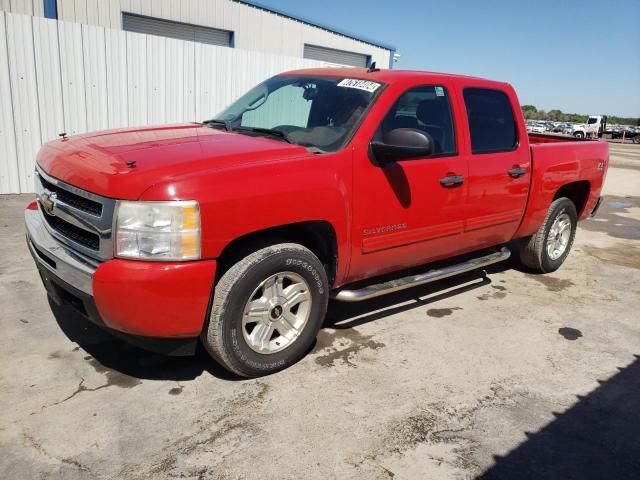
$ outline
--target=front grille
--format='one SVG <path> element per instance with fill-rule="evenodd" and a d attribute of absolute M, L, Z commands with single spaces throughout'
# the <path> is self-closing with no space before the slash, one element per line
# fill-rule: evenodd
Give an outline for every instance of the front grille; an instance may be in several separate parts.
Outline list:
<path fill-rule="evenodd" d="M 36 170 L 35 187 L 40 206 L 39 210 L 45 222 L 47 228 L 60 242 L 64 243 L 81 254 L 98 261 L 105 261 L 113 258 L 112 224 L 117 200 L 96 194 L 66 183 L 59 179 L 50 176 L 37 165 Z"/>
<path fill-rule="evenodd" d="M 99 236 L 88 231 L 75 226 L 55 216 L 50 215 L 43 211 L 42 207 L 40 205 L 40 211 L 45 220 L 52 229 L 73 241 L 94 251 L 98 251 L 100 246 L 100 241 Z"/>
<path fill-rule="evenodd" d="M 52 192 L 55 192 L 59 200 L 77 209 L 100 217 L 102 213 L 102 205 L 98 202 L 89 199 L 75 194 L 67 190 L 58 187 L 40 176 L 40 181 L 43 187 Z"/>

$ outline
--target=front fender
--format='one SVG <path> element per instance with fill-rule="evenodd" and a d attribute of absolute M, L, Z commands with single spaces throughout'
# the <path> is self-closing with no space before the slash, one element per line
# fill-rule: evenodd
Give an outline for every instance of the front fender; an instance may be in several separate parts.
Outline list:
<path fill-rule="evenodd" d="M 335 230 L 338 249 L 338 279 L 348 270 L 351 211 L 351 151 L 343 151 L 318 155 L 311 154 L 301 157 L 244 164 L 229 168 L 213 170 L 192 176 L 158 184 L 145 191 L 140 200 L 182 199 L 195 199 L 200 203 L 202 236 L 202 257 L 209 259 L 217 258 L 228 244 L 234 240 L 250 233 L 284 225 L 309 221 L 324 221 L 330 223 Z"/>

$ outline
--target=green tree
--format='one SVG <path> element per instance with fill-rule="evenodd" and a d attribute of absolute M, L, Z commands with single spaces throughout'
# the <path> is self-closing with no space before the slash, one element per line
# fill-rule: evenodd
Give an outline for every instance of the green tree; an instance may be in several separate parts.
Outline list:
<path fill-rule="evenodd" d="M 537 109 L 535 106 L 531 105 L 523 105 L 521 108 L 523 112 L 523 115 L 525 119 L 536 119 Z"/>
<path fill-rule="evenodd" d="M 561 117 L 563 116 L 563 112 L 559 111 L 561 110 L 553 109 L 555 110 L 550 110 L 547 115 L 547 118 L 552 121 L 561 121 Z"/>

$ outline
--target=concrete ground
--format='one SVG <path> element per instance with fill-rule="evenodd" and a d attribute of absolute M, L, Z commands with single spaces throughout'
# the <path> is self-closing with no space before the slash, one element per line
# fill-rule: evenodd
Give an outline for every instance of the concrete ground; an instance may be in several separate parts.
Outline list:
<path fill-rule="evenodd" d="M 363 304 L 331 304 L 327 322 L 312 353 L 292 368 L 269 377 L 253 380 L 233 379 L 203 355 L 193 358 L 169 358 L 138 350 L 114 339 L 66 310 L 51 308 L 23 240 L 22 210 L 31 195 L 0 197 L 0 330 L 0 470 L 6 479 L 187 478 L 307 479 L 324 478 L 410 479 L 491 478 L 640 478 L 640 153 L 640 146 L 614 146 L 606 186 L 607 200 L 598 218 L 582 223 L 572 254 L 558 272 L 543 276 L 526 274 L 514 262 L 491 269 L 486 276 L 480 272 Z"/>

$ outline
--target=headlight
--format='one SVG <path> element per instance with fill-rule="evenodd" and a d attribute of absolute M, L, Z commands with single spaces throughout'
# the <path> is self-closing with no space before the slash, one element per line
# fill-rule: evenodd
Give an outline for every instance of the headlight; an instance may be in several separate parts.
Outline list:
<path fill-rule="evenodd" d="M 116 224 L 116 256 L 124 258 L 165 261 L 192 260 L 200 258 L 200 220 L 199 205 L 196 201 L 172 201 L 162 202 L 120 201 L 118 206 Z"/>

